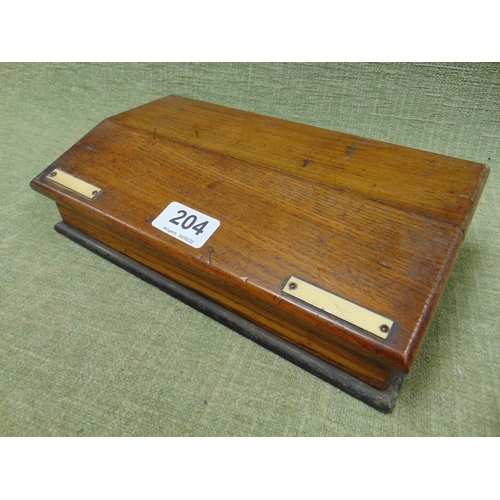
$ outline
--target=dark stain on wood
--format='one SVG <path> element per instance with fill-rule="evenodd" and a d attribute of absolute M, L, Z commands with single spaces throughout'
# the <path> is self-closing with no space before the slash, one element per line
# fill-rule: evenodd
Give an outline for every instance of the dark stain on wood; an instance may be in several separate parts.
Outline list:
<path fill-rule="evenodd" d="M 356 144 L 351 144 L 345 148 L 345 152 L 347 156 L 351 157 L 358 148 L 354 145 Z"/>

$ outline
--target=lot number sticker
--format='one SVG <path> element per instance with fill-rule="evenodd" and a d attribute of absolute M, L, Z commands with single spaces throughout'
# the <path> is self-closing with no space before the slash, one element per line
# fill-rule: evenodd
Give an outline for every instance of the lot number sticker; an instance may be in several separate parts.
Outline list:
<path fill-rule="evenodd" d="M 154 227 L 182 241 L 195 248 L 201 248 L 220 225 L 220 221 L 177 202 L 172 202 L 167 207 L 152 223 Z"/>

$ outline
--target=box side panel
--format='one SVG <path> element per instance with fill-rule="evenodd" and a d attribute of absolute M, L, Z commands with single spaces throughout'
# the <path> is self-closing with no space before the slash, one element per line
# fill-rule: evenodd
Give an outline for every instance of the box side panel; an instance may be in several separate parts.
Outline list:
<path fill-rule="evenodd" d="M 342 348 L 323 335 L 312 327 L 308 329 L 292 318 L 281 317 L 271 313 L 267 309 L 243 296 L 241 292 L 236 289 L 232 291 L 219 287 L 212 282 L 176 264 L 167 255 L 163 255 L 135 240 L 62 205 L 58 205 L 63 220 L 72 227 L 100 241 L 114 249 L 151 268 L 187 287 L 200 293 L 228 309 L 251 321 L 259 326 L 330 363 L 361 380 L 379 389 L 384 389 L 390 374 L 390 369 Z"/>

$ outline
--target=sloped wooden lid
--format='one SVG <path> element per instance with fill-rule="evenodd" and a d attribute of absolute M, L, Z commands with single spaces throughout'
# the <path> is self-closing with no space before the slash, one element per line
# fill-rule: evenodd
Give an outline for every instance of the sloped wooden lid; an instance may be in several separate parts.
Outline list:
<path fill-rule="evenodd" d="M 232 291 L 242 303 L 226 304 L 215 292 L 212 298 L 251 318 L 253 307 L 308 329 L 326 342 L 330 338 L 336 343 L 392 369 L 406 372 L 411 365 L 444 286 L 489 173 L 486 166 L 466 161 L 174 96 L 170 96 L 109 118 L 101 123 L 31 182 L 32 187 L 66 207 L 141 243 L 180 268 L 201 278 L 191 286 L 199 291 L 203 282 L 213 289 Z M 384 340 L 282 292 L 290 276 L 296 276 L 311 284 L 394 321 L 395 326 Z M 151 223 L 174 200 L 220 221 L 220 227 L 199 250 L 156 229 Z M 53 182 L 48 176 L 56 167 L 103 190 L 91 201 Z M 308 349 L 307 339 L 296 340 Z"/>

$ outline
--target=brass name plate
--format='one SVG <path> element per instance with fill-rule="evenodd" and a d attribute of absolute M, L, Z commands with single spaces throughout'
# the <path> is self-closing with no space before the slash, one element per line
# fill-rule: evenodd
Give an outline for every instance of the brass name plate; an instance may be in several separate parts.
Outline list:
<path fill-rule="evenodd" d="M 386 339 L 394 323 L 393 321 L 347 300 L 333 294 L 293 276 L 287 282 L 283 288 L 284 292 L 347 322 L 383 339 Z"/>
<path fill-rule="evenodd" d="M 57 168 L 48 174 L 48 179 L 61 185 L 89 199 L 95 198 L 102 190 L 102 189 L 78 178 Z"/>

